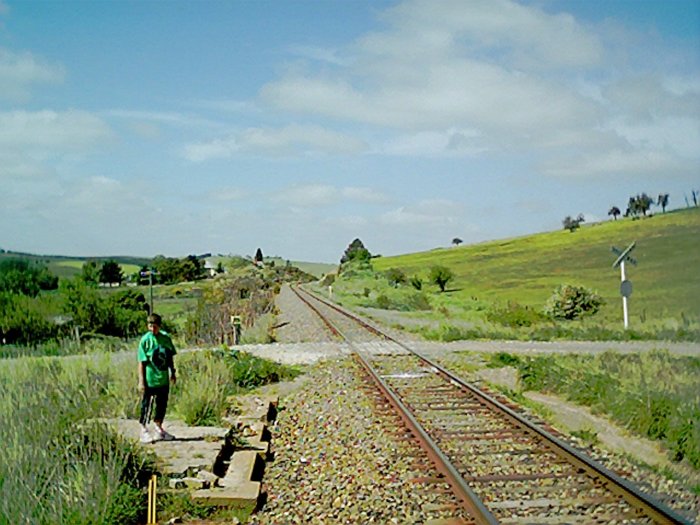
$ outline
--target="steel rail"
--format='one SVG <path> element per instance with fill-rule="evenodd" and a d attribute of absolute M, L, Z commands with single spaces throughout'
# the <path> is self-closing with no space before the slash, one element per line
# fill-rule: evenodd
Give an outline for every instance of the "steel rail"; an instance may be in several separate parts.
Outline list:
<path fill-rule="evenodd" d="M 434 464 L 439 472 L 445 476 L 445 480 L 451 487 L 454 494 L 463 504 L 468 513 L 482 525 L 498 525 L 499 521 L 488 509 L 467 483 L 457 469 L 444 454 L 433 440 L 404 404 L 382 378 L 373 366 L 365 359 L 352 341 L 337 327 L 328 319 L 324 317 L 324 321 L 334 334 L 340 336 L 353 350 L 352 356 L 357 360 L 385 398 L 399 415 L 404 424 L 415 437 L 419 445 Z M 296 289 L 292 287 L 294 292 L 319 315 L 323 315 L 318 309 L 310 305 L 309 301 L 302 297 Z"/>
<path fill-rule="evenodd" d="M 663 524 L 693 525 L 693 523 L 675 511 L 639 489 L 634 485 L 542 428 L 529 421 L 496 399 L 455 375 L 451 372 L 407 345 L 368 323 L 352 313 L 302 288 L 303 292 L 329 307 L 350 318 L 380 336 L 391 341 L 420 359 L 446 379 L 471 393 L 493 409 L 502 413 L 513 423 L 541 437 L 544 443 L 556 454 L 564 457 L 574 465 L 584 470 L 594 477 L 602 478 L 606 487 L 629 503 L 638 513 Z M 384 381 L 378 377 L 378 381 Z"/>

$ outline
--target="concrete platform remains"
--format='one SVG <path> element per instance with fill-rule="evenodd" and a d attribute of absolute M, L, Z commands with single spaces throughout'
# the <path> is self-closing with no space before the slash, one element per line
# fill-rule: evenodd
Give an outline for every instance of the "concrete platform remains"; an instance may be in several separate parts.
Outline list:
<path fill-rule="evenodd" d="M 188 489 L 193 500 L 206 505 L 233 507 L 251 511 L 257 507 L 261 496 L 261 484 L 264 465 L 270 454 L 270 433 L 266 425 L 275 419 L 278 400 L 276 396 L 238 396 L 234 410 L 237 415 L 229 419 L 226 427 L 194 427 L 173 419 L 166 420 L 164 427 L 176 438 L 171 441 L 160 441 L 143 445 L 154 452 L 159 470 L 171 489 Z M 139 440 L 140 426 L 136 420 L 115 419 L 106 421 L 128 439 Z"/>

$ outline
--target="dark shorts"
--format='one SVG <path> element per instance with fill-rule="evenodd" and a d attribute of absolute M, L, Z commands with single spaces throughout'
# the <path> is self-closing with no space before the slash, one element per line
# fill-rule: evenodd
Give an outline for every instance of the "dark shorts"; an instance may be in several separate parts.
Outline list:
<path fill-rule="evenodd" d="M 144 393 L 141 403 L 141 408 L 140 423 L 144 426 L 148 422 L 153 405 L 155 403 L 155 412 L 153 416 L 154 421 L 162 422 L 164 419 L 167 407 L 169 394 L 169 384 L 161 387 L 145 387 Z"/>

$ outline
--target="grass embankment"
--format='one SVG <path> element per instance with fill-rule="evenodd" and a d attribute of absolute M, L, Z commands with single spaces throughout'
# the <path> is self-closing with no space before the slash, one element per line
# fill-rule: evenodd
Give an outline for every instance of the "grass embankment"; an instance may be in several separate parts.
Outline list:
<path fill-rule="evenodd" d="M 0 523 L 24 523 L 53 525 L 57 523 L 129 525 L 146 522 L 145 488 L 148 479 L 157 466 L 143 448 L 121 437 L 106 425 L 96 422 L 100 418 L 126 417 L 137 420 L 140 396 L 136 386 L 134 359 L 119 359 L 104 354 L 69 358 L 25 358 L 0 361 L 0 464 Z M 179 417 L 191 424 L 217 424 L 228 408 L 228 397 L 251 387 L 296 375 L 298 370 L 278 365 L 243 354 L 236 355 L 221 350 L 183 354 L 177 357 L 181 373 L 179 383 L 172 391 L 168 417 Z M 192 505 L 186 496 L 170 495 L 159 499 L 159 516 L 205 518 L 212 510 Z"/>
<path fill-rule="evenodd" d="M 638 220 L 627 219 L 587 225 L 572 233 L 564 230 L 517 238 L 372 260 L 373 271 L 381 273 L 393 268 L 401 269 L 408 278 L 419 277 L 424 284 L 420 293 L 407 283 L 394 288 L 374 274 L 356 275 L 354 280 L 342 277 L 333 284 L 334 297 L 349 305 L 411 311 L 399 323 L 435 338 L 452 339 L 475 337 L 495 337 L 529 339 L 632 339 L 636 338 L 657 339 L 700 340 L 700 280 L 697 275 L 700 258 L 700 209 L 692 208 Z M 574 322 L 549 322 L 538 315 L 556 287 L 564 283 L 582 286 L 596 291 L 605 301 L 599 312 L 590 318 Z M 634 291 L 630 301 L 630 330 L 623 332 L 620 290 L 620 270 L 611 266 L 616 257 L 611 251 L 612 245 L 622 249 L 635 241 L 637 246 L 632 254 L 639 266 L 626 265 L 627 278 L 633 282 Z M 444 294 L 426 279 L 430 268 L 437 265 L 448 267 L 455 275 Z"/>
<path fill-rule="evenodd" d="M 503 353 L 489 356 L 491 366 L 513 366 L 518 369 L 522 389 L 553 393 L 581 405 L 589 406 L 596 413 L 603 413 L 634 433 L 663 443 L 673 461 L 684 460 L 696 470 L 700 470 L 700 358 L 684 356 L 672 356 L 666 351 L 658 350 L 641 354 L 624 354 L 609 352 L 597 355 L 556 355 L 522 356 Z"/>

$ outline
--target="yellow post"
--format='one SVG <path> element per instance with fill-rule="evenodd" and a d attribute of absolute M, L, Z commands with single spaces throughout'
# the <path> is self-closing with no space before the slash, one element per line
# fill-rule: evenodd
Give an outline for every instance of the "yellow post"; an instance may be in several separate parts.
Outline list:
<path fill-rule="evenodd" d="M 148 490 L 148 510 L 147 525 L 157 525 L 156 516 L 156 497 L 157 477 L 154 473 L 149 481 Z"/>

